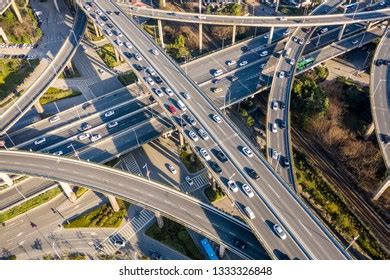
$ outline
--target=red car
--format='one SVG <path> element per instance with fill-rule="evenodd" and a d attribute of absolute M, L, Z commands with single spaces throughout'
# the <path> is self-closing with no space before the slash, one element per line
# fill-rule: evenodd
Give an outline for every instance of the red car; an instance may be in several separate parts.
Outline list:
<path fill-rule="evenodd" d="M 168 106 L 169 111 L 173 114 L 176 114 L 177 112 L 176 108 L 171 104 L 169 105 Z"/>

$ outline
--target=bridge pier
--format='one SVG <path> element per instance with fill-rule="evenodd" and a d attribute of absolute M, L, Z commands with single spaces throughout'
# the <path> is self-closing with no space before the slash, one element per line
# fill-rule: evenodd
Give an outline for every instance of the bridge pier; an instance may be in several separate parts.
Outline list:
<path fill-rule="evenodd" d="M 11 6 L 19 22 L 23 22 L 23 20 L 20 13 L 19 9 L 15 1 L 12 1 Z"/>
<path fill-rule="evenodd" d="M 368 128 L 365 134 L 364 139 L 366 140 L 371 136 L 375 129 L 375 126 L 373 121 Z"/>
<path fill-rule="evenodd" d="M 163 36 L 162 21 L 159 19 L 157 20 L 158 24 L 159 37 L 161 45 L 162 48 L 166 48 L 165 47 Z"/>
<path fill-rule="evenodd" d="M 124 60 L 120 54 L 115 47 L 114 50 L 116 61 L 122 61 L 123 63 Z"/>
<path fill-rule="evenodd" d="M 98 26 L 94 23 L 93 22 L 94 32 L 95 30 L 95 35 L 98 37 L 102 36 L 102 34 Z"/>
<path fill-rule="evenodd" d="M 110 203 L 112 208 L 113 208 L 114 212 L 118 212 L 120 208 L 115 197 L 116 196 L 111 195 L 107 195 L 107 197 Z"/>
<path fill-rule="evenodd" d="M 367 27 L 366 25 L 366 30 L 369 30 L 372 26 L 374 22 L 368 22 Z"/>
<path fill-rule="evenodd" d="M 179 131 L 178 130 L 179 138 L 179 146 L 182 147 L 185 145 L 185 140 L 183 134 Z"/>
<path fill-rule="evenodd" d="M 276 0 L 274 1 L 275 5 L 275 12 L 278 12 L 279 5 L 280 3 L 279 4 L 280 0 Z"/>
<path fill-rule="evenodd" d="M 36 110 L 39 114 L 43 114 L 44 113 L 44 109 L 40 102 L 39 103 L 39 99 L 34 105 L 34 106 Z"/>
<path fill-rule="evenodd" d="M 199 26 L 199 34 L 198 32 L 199 40 L 198 38 L 199 44 L 199 52 L 202 53 L 203 45 L 203 40 L 202 42 L 203 34 L 203 24 L 200 23 Z"/>
<path fill-rule="evenodd" d="M 71 75 L 73 75 L 74 77 L 75 73 L 74 68 L 71 61 L 66 65 L 66 67 L 67 71 L 71 73 Z"/>
<path fill-rule="evenodd" d="M 223 259 L 226 248 L 223 244 L 220 244 L 218 252 L 219 256 L 219 258 Z"/>
<path fill-rule="evenodd" d="M 155 214 L 157 221 L 158 226 L 160 229 L 164 226 L 163 217 L 162 217 L 160 212 L 158 211 L 156 211 Z"/>
<path fill-rule="evenodd" d="M 233 25 L 232 34 L 232 45 L 235 44 L 236 36 L 236 25 Z"/>
<path fill-rule="evenodd" d="M 346 24 L 344 24 L 341 29 L 338 35 L 338 40 L 340 41 L 341 40 L 346 27 Z"/>
<path fill-rule="evenodd" d="M 166 6 L 166 0 L 160 0 L 160 2 L 161 8 L 165 8 Z"/>
<path fill-rule="evenodd" d="M 374 195 L 372 200 L 375 201 L 379 199 L 381 195 L 385 192 L 390 185 L 390 176 L 388 176 L 385 180 L 384 182 L 379 188 Z"/>
<path fill-rule="evenodd" d="M 8 174 L 4 173 L 0 173 L 0 177 L 8 187 L 12 187 L 14 185 L 12 180 Z"/>
<path fill-rule="evenodd" d="M 274 28 L 273 25 L 270 29 L 269 37 L 268 40 L 267 44 L 271 44 L 272 42 L 274 32 Z"/>
<path fill-rule="evenodd" d="M 64 182 L 58 182 L 60 186 L 64 193 L 71 202 L 75 202 L 76 200 L 76 196 L 75 194 L 68 183 Z"/>
<path fill-rule="evenodd" d="M 9 42 L 8 38 L 5 33 L 2 27 L 0 27 L 0 36 L 3 40 L 4 42 L 8 44 Z"/>

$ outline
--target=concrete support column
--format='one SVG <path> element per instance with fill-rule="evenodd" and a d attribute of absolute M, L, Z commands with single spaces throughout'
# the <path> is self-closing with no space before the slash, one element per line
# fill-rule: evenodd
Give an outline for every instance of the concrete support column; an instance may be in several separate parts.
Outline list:
<path fill-rule="evenodd" d="M 12 187 L 13 186 L 13 182 L 9 175 L 5 173 L 0 173 L 0 177 L 8 187 Z"/>
<path fill-rule="evenodd" d="M 236 36 L 236 25 L 233 25 L 232 34 L 232 44 L 235 44 Z"/>
<path fill-rule="evenodd" d="M 4 42 L 8 44 L 9 42 L 8 38 L 5 33 L 2 27 L 0 27 L 0 36 L 3 40 Z"/>
<path fill-rule="evenodd" d="M 72 64 L 71 61 L 67 64 L 67 66 L 66 67 L 69 72 L 73 75 L 75 75 L 75 72 Z"/>
<path fill-rule="evenodd" d="M 160 0 L 160 3 L 161 7 L 159 8 L 165 8 L 166 6 L 166 0 Z"/>
<path fill-rule="evenodd" d="M 217 187 L 217 183 L 216 179 L 212 176 L 211 177 L 211 182 L 212 190 L 215 191 L 216 191 Z"/>
<path fill-rule="evenodd" d="M 388 176 L 385 180 L 383 184 L 382 184 L 374 195 L 373 198 L 374 201 L 378 200 L 380 197 L 387 189 L 390 185 L 390 176 Z"/>
<path fill-rule="evenodd" d="M 157 221 L 158 227 L 161 229 L 164 225 L 163 218 L 158 210 L 157 212 L 156 210 L 155 214 Z"/>
<path fill-rule="evenodd" d="M 372 27 L 373 23 L 374 22 L 368 22 L 367 27 L 366 25 L 366 30 L 368 30 Z"/>
<path fill-rule="evenodd" d="M 93 24 L 94 30 L 97 37 L 103 36 L 102 35 L 98 26 L 94 23 Z"/>
<path fill-rule="evenodd" d="M 275 0 L 274 4 L 275 2 L 275 12 L 278 12 L 279 4 L 280 0 Z"/>
<path fill-rule="evenodd" d="M 76 196 L 75 194 L 68 183 L 64 182 L 58 182 L 64 193 L 68 198 L 71 202 L 75 202 L 76 200 Z"/>
<path fill-rule="evenodd" d="M 162 21 L 159 19 L 157 20 L 158 24 L 159 37 L 161 45 L 162 48 L 166 48 L 165 47 L 163 36 Z"/>
<path fill-rule="evenodd" d="M 119 52 L 118 52 L 116 48 L 114 48 L 115 58 L 116 56 L 116 61 L 123 61 L 123 59 Z"/>
<path fill-rule="evenodd" d="M 179 146 L 181 147 L 185 145 L 185 142 L 183 134 L 179 131 L 178 133 L 179 135 Z"/>
<path fill-rule="evenodd" d="M 38 100 L 34 105 L 34 106 L 36 110 L 39 114 L 43 114 L 44 113 L 44 109 L 40 102 Z"/>
<path fill-rule="evenodd" d="M 114 212 L 118 212 L 120 208 L 115 197 L 116 196 L 111 195 L 107 195 L 107 199 L 108 198 L 112 208 L 113 208 Z"/>
<path fill-rule="evenodd" d="M 198 31 L 199 41 L 198 39 L 199 43 L 199 52 L 202 53 L 203 45 L 203 24 L 200 23 L 199 26 L 199 33 Z"/>
<path fill-rule="evenodd" d="M 368 128 L 365 134 L 364 139 L 366 140 L 371 136 L 375 129 L 375 126 L 373 121 Z"/>
<path fill-rule="evenodd" d="M 344 24 L 341 29 L 338 35 L 338 40 L 341 40 L 346 27 L 346 24 Z"/>
<path fill-rule="evenodd" d="M 271 27 L 269 36 L 267 44 L 271 44 L 272 42 L 274 31 L 274 27 Z"/>
<path fill-rule="evenodd" d="M 226 248 L 223 244 L 220 244 L 219 249 L 219 253 L 218 251 L 219 255 L 219 259 L 220 257 L 221 259 L 225 256 L 224 255 Z"/>
<path fill-rule="evenodd" d="M 15 2 L 16 1 L 12 1 L 11 6 L 17 18 L 18 18 L 19 22 L 23 22 L 23 20 L 20 13 L 19 9 Z"/>

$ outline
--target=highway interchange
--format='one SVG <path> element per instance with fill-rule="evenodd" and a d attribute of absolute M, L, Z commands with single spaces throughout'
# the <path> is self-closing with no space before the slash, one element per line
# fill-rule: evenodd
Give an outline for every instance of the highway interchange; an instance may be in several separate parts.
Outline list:
<path fill-rule="evenodd" d="M 239 209 L 249 205 L 256 215 L 256 220 L 252 221 L 247 219 L 255 234 L 262 242 L 272 257 L 278 249 L 292 258 L 327 259 L 349 258 L 350 256 L 342 251 L 341 246 L 303 204 L 278 175 L 273 172 L 271 168 L 248 140 L 241 136 L 238 129 L 226 118 L 218 108 L 226 105 L 226 101 L 217 102 L 217 108 L 210 99 L 216 100 L 215 95 L 210 98 L 202 92 L 209 90 L 211 73 L 196 71 L 197 61 L 202 64 L 202 58 L 179 68 L 160 49 L 160 55 L 156 56 L 149 51 L 158 48 L 131 20 L 122 15 L 109 15 L 104 11 L 117 9 L 110 3 L 96 2 L 103 12 L 125 36 L 120 39 L 130 41 L 144 59 L 139 64 L 145 68 L 152 67 L 173 91 L 177 97 L 156 97 L 160 107 L 156 107 L 156 103 L 151 104 L 147 102 L 140 104 L 128 102 L 136 107 L 126 106 L 128 103 L 118 102 L 119 114 L 111 119 L 102 120 L 104 111 L 89 120 L 93 125 L 94 134 L 100 127 L 99 133 L 106 137 L 122 130 L 127 126 L 132 126 L 152 117 L 148 112 L 148 106 L 155 107 L 154 116 L 162 113 L 162 108 L 167 109 L 167 104 L 176 104 L 177 100 L 182 100 L 187 106 L 186 115 L 192 114 L 198 122 L 195 131 L 202 125 L 211 138 L 207 141 L 200 140 L 194 145 L 188 135 L 188 129 L 178 128 L 197 151 L 199 146 L 207 147 L 208 151 L 213 151 L 217 147 L 227 155 L 229 162 L 221 165 L 223 172 L 221 177 L 214 175 L 224 186 L 230 175 L 236 181 L 250 185 L 255 192 L 256 202 L 250 199 L 240 192 L 230 194 Z M 62 127 L 62 123 L 58 123 L 59 130 L 54 130 L 55 134 L 46 140 L 43 149 L 50 153 L 61 151 L 65 154 L 73 152 L 69 147 L 69 140 L 75 140 L 76 135 L 80 135 L 79 125 L 85 120 L 81 120 L 72 122 L 71 130 L 65 132 L 66 127 Z M 14 147 L 30 150 L 36 150 L 37 145 L 33 144 L 33 138 L 42 135 L 37 131 L 32 130 L 23 137 L 16 137 L 21 143 Z M 270 221 L 284 226 L 291 238 L 286 241 L 277 240 L 269 228 Z M 95 152 L 99 149 L 91 147 L 87 149 L 82 158 L 97 162 L 108 156 L 104 152 L 102 157 Z M 338 27 L 330 33 L 325 36 L 319 37 L 318 41 L 311 40 L 314 49 L 326 43 L 321 42 L 329 38 L 327 42 L 336 39 Z M 259 53 L 252 50 L 244 58 L 254 62 L 252 68 L 255 75 L 260 64 Z M 251 179 L 245 171 L 249 167 L 261 172 L 260 182 Z M 109 132 L 104 123 L 117 120 L 124 123 L 117 126 L 114 132 Z M 241 150 L 245 146 L 250 147 L 255 155 L 251 160 L 244 156 Z M 220 51 L 221 57 L 210 62 L 214 65 L 218 64 L 226 68 L 224 53 Z M 267 50 L 269 54 L 275 52 L 274 45 L 269 50 L 265 44 L 266 38 L 259 38 L 264 43 L 258 48 L 262 51 Z M 217 114 L 223 119 L 222 123 L 217 124 L 209 117 L 213 114 Z M 90 143 L 73 142 L 76 149 L 86 146 Z M 191 95 L 190 101 L 185 100 L 182 95 L 183 90 Z M 230 72 L 240 78 L 241 68 Z M 278 200 L 289 201 L 289 205 L 278 205 Z M 229 97 L 228 102 L 233 103 L 241 97 Z M 372 38 L 362 36 L 362 41 L 373 39 L 379 35 L 374 34 Z M 26 170 L 22 172 L 16 168 L 14 173 L 21 173 L 32 174 Z M 241 56 L 239 47 L 235 47 L 236 56 Z M 124 58 L 132 66 L 135 59 Z M 186 72 L 201 88 L 187 78 Z M 145 72 L 137 72 L 142 81 Z M 356 24 L 348 33 L 360 28 Z M 127 48 L 116 46 L 123 53 Z M 321 238 L 313 237 L 312 232 L 319 234 Z M 214 131 L 218 131 L 223 138 L 216 136 Z M 279 32 L 280 38 L 284 36 L 282 28 Z M 295 53 L 298 58 L 303 48 Z M 239 90 L 232 90 L 231 93 L 239 93 Z M 6 147 L 13 146 L 10 140 Z M 243 99 L 251 95 L 249 90 L 247 94 Z M 291 216 L 288 223 L 285 216 Z M 267 62 L 267 54 L 262 61 Z M 55 179 L 63 179 L 60 174 Z M 133 112 L 137 108 L 141 113 Z M 89 187 L 98 187 L 90 183 Z M 120 197 L 115 189 L 114 194 Z M 256 47 L 258 43 L 251 42 Z M 155 87 L 150 87 L 153 93 Z M 202 67 L 206 70 L 213 68 Z M 157 129 L 153 130 L 158 136 Z M 166 127 L 170 126 L 166 120 Z M 5 167 L 0 170 L 9 170 Z M 68 179 L 63 181 L 74 182 Z M 170 113 L 166 110 L 168 118 Z M 177 125 L 177 120 L 172 122 Z M 133 141 L 139 141 L 133 137 Z M 257 222 L 261 218 L 263 222 Z M 231 55 L 234 51 L 226 54 Z M 294 222 L 293 216 L 297 217 Z M 115 42 L 111 40 L 114 46 Z"/>

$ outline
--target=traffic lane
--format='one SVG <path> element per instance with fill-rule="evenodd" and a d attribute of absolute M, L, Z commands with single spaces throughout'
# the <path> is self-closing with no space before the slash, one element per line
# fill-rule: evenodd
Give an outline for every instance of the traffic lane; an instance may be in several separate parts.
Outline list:
<path fill-rule="evenodd" d="M 227 216 L 221 213 L 217 210 L 206 207 L 195 199 L 189 199 L 178 192 L 169 191 L 169 188 L 159 186 L 136 178 L 129 181 L 129 175 L 121 173 L 115 172 L 115 170 L 103 171 L 99 168 L 84 169 L 81 162 L 70 163 L 63 160 L 51 159 L 39 159 L 25 156 L 21 157 L 17 156 L 7 157 L 2 156 L 1 165 L 3 170 L 4 164 L 9 166 L 7 168 L 15 170 L 21 168 L 14 162 L 33 162 L 36 164 L 25 164 L 24 173 L 31 174 L 51 174 L 48 176 L 61 178 L 63 180 L 86 186 L 93 186 L 99 192 L 114 193 L 120 197 L 129 199 L 131 201 L 135 200 L 160 211 L 167 214 L 172 213 L 192 228 L 204 231 L 212 235 L 213 239 L 217 239 L 221 238 L 226 244 L 230 244 L 232 237 L 232 233 L 256 245 L 257 241 L 247 228 L 243 228 Z M 116 179 L 114 183 L 112 180 L 114 175 Z M 75 181 L 75 174 L 79 174 Z M 13 162 L 8 165 L 7 161 Z M 52 166 L 57 166 L 54 170 Z M 179 206 L 187 206 L 186 208 Z M 86 172 L 79 172 L 82 170 Z"/>
<path fill-rule="evenodd" d="M 94 133 L 97 128 L 103 124 L 112 122 L 124 116 L 133 114 L 133 110 L 139 111 L 143 111 L 145 107 L 145 104 L 136 102 L 136 103 L 120 105 L 121 106 L 112 110 L 116 113 L 107 117 L 103 115 L 107 112 L 100 112 L 96 115 L 86 119 L 80 119 L 75 122 L 61 128 L 60 131 L 54 131 L 49 134 L 43 136 L 46 140 L 44 143 L 36 145 L 33 141 L 29 141 L 26 145 L 19 146 L 18 149 L 31 150 L 39 150 L 46 149 L 63 141 L 70 138 L 74 138 L 78 135 L 85 133 Z M 87 123 L 92 127 L 88 129 L 83 131 L 80 126 Z M 146 106 L 153 106 L 150 104 Z M 38 138 L 41 139 L 42 137 Z"/>
<path fill-rule="evenodd" d="M 105 98 L 100 101 L 93 103 L 86 102 L 78 106 L 59 113 L 60 119 L 59 121 L 52 124 L 49 122 L 49 118 L 40 121 L 9 134 L 9 138 L 5 136 L 2 136 L 2 139 L 6 141 L 10 146 L 6 147 L 14 146 L 11 142 L 10 137 L 15 145 L 19 145 L 27 141 L 35 138 L 56 129 L 61 129 L 63 126 L 79 120 L 79 117 L 84 118 L 92 115 L 99 112 L 126 102 L 130 102 L 131 97 L 128 93 L 122 92 L 125 94 L 118 94 L 110 95 L 110 98 Z M 132 102 L 136 101 L 134 98 Z"/>

